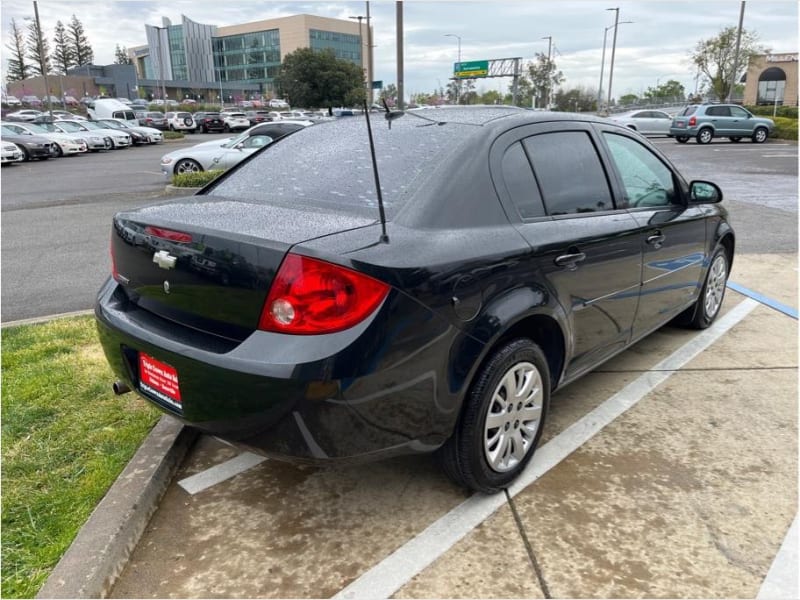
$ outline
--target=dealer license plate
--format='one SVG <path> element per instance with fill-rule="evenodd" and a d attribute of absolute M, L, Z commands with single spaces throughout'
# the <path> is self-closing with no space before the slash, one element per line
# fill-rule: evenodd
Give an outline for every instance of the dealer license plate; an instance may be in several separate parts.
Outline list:
<path fill-rule="evenodd" d="M 178 409 L 182 407 L 177 369 L 146 354 L 139 352 L 139 384 L 140 390 Z"/>

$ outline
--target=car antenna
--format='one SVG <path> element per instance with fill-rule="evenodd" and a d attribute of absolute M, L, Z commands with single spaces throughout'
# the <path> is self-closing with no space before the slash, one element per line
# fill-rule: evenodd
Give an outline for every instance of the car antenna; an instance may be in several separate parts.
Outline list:
<path fill-rule="evenodd" d="M 391 130 L 392 121 L 405 115 L 405 112 L 401 110 L 395 111 L 391 111 L 389 107 L 385 98 L 384 97 L 382 101 L 386 112 L 385 112 L 384 116 L 387 121 L 388 125 L 388 129 Z"/>
<path fill-rule="evenodd" d="M 379 242 L 389 243 L 389 239 L 386 230 L 386 220 L 380 182 L 375 151 L 375 147 L 372 132 L 369 114 L 369 108 L 365 98 L 364 105 L 371 156 L 377 195 L 378 205 L 382 231 Z"/>

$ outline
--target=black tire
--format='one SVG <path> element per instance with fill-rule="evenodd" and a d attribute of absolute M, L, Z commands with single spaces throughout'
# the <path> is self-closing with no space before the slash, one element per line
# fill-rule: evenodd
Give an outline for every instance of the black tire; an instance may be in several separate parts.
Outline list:
<path fill-rule="evenodd" d="M 684 144 L 688 142 L 690 138 L 689 136 L 676 136 L 676 138 L 675 138 L 678 143 Z"/>
<path fill-rule="evenodd" d="M 226 124 L 223 129 L 224 132 L 230 132 L 231 130 L 228 124 Z"/>
<path fill-rule="evenodd" d="M 675 325 L 696 329 L 704 329 L 709 327 L 717 317 L 724 299 L 730 264 L 730 259 L 725 248 L 720 246 L 713 253 L 700 295 L 695 303 L 675 318 Z"/>
<path fill-rule="evenodd" d="M 519 338 L 500 345 L 480 369 L 471 386 L 452 436 L 438 452 L 438 459 L 445 473 L 457 484 L 485 493 L 494 493 L 508 487 L 530 461 L 542 432 L 550 397 L 550 376 L 547 361 L 541 349 L 530 339 Z M 521 385 L 524 399 L 506 404 L 509 392 L 517 391 L 516 385 Z M 496 423 L 497 428 L 486 424 L 490 415 Z M 508 390 L 509 382 L 513 382 L 515 390 Z M 525 421 L 525 416 L 537 418 Z M 493 451 L 497 456 L 489 459 Z M 529 383 L 532 387 L 525 393 Z"/>
<path fill-rule="evenodd" d="M 202 166 L 196 160 L 185 158 L 178 161 L 174 168 L 174 174 L 176 175 L 185 173 L 196 172 L 202 172 L 203 170 Z"/>
<path fill-rule="evenodd" d="M 23 156 L 23 160 L 19 162 L 29 162 L 31 161 L 31 157 L 29 153 L 24 147 L 25 146 L 18 146 L 22 152 Z"/>
<path fill-rule="evenodd" d="M 56 149 L 54 155 L 55 157 L 59 157 L 59 158 L 64 156 L 64 153 L 62 148 L 58 143 L 54 144 L 54 145 Z"/>
<path fill-rule="evenodd" d="M 713 129 L 706 127 L 700 129 L 696 135 L 696 140 L 698 144 L 708 144 L 712 141 L 713 137 Z"/>
<path fill-rule="evenodd" d="M 729 138 L 732 143 L 738 143 L 740 142 L 742 138 L 737 136 L 738 137 L 731 137 Z"/>
<path fill-rule="evenodd" d="M 757 127 L 754 131 L 751 138 L 753 143 L 765 143 L 768 137 L 768 132 L 766 128 L 762 127 Z"/>

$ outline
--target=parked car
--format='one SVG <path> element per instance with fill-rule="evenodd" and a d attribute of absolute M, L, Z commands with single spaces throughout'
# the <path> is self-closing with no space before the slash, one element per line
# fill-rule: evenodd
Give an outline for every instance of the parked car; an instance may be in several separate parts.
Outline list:
<path fill-rule="evenodd" d="M 1 155 L 2 159 L 0 162 L 4 165 L 11 164 L 15 162 L 21 162 L 24 158 L 22 151 L 14 143 L 5 141 L 3 140 L 1 145 L 2 147 L 2 151 Z"/>
<path fill-rule="evenodd" d="M 59 120 L 56 123 L 72 133 L 81 132 L 96 132 L 106 138 L 111 138 L 111 149 L 124 148 L 129 147 L 132 143 L 131 136 L 127 133 L 99 125 L 92 121 Z"/>
<path fill-rule="evenodd" d="M 23 109 L 7 114 L 4 118 L 4 120 L 11 121 L 32 121 L 39 116 L 45 114 L 38 110 L 32 109 Z"/>
<path fill-rule="evenodd" d="M 150 127 L 164 131 L 169 129 L 169 127 L 166 119 L 164 113 L 156 111 L 145 111 L 143 117 L 138 115 L 139 125 Z"/>
<path fill-rule="evenodd" d="M 275 120 L 269 111 L 256 110 L 252 111 L 246 111 L 245 114 L 251 126 L 253 126 L 261 123 Z"/>
<path fill-rule="evenodd" d="M 225 128 L 225 124 L 219 112 L 196 112 L 193 116 L 198 129 L 203 133 L 207 133 L 211 131 L 223 131 Z"/>
<path fill-rule="evenodd" d="M 161 171 L 168 177 L 178 174 L 203 171 L 213 169 L 228 169 L 242 161 L 255 151 L 270 144 L 279 138 L 313 124 L 309 121 L 289 121 L 278 123 L 264 123 L 248 129 L 237 136 L 226 140 L 215 140 L 207 142 L 188 148 L 182 148 L 164 155 L 161 160 Z"/>
<path fill-rule="evenodd" d="M 70 106 L 75 107 L 79 106 L 79 101 L 74 97 L 70 95 L 65 95 L 63 99 L 64 103 Z"/>
<path fill-rule="evenodd" d="M 757 117 L 741 106 L 725 104 L 701 104 L 687 106 L 682 112 L 673 119 L 669 132 L 680 143 L 685 143 L 693 136 L 699 144 L 708 144 L 716 137 L 727 137 L 732 142 L 740 142 L 743 138 L 748 137 L 755 143 L 764 143 L 772 132 L 775 126 L 773 121 L 767 118 Z"/>
<path fill-rule="evenodd" d="M 87 130 L 70 124 L 72 122 L 52 120 L 54 121 L 37 123 L 36 125 L 50 132 L 66 134 L 76 140 L 85 142 L 89 152 L 96 152 L 106 150 L 111 150 L 113 147 L 113 142 L 110 136 L 105 135 L 101 132 L 91 130 Z"/>
<path fill-rule="evenodd" d="M 169 130 L 174 131 L 186 131 L 193 134 L 196 130 L 196 124 L 191 114 L 187 112 L 165 112 L 165 118 Z"/>
<path fill-rule="evenodd" d="M 25 95 L 20 99 L 23 105 L 42 107 L 42 102 L 37 96 L 33 95 Z"/>
<path fill-rule="evenodd" d="M 16 97 L 12 95 L 3 96 L 2 100 L 2 104 L 9 106 L 21 106 L 21 101 Z"/>
<path fill-rule="evenodd" d="M 267 105 L 271 108 L 289 108 L 290 106 L 288 102 L 282 99 L 270 99 Z"/>
<path fill-rule="evenodd" d="M 224 123 L 224 131 L 242 131 L 250 127 L 250 121 L 243 112 L 224 112 L 220 113 Z"/>
<path fill-rule="evenodd" d="M 122 131 L 130 135 L 134 144 L 154 144 L 163 143 L 163 135 L 161 131 L 155 128 L 135 125 L 131 125 L 130 122 L 120 119 L 110 119 L 99 119 L 96 123 L 101 126 Z"/>
<path fill-rule="evenodd" d="M 35 135 L 20 135 L 15 133 L 3 124 L 0 128 L 0 135 L 3 141 L 14 143 L 22 152 L 24 161 L 30 161 L 34 159 L 45 160 L 56 156 L 56 154 L 51 141 L 41 136 Z"/>
<path fill-rule="evenodd" d="M 87 152 L 88 148 L 86 141 L 64 133 L 50 131 L 40 125 L 32 123 L 4 122 L 1 125 L 19 135 L 33 135 L 42 137 L 47 139 L 54 144 L 54 155 L 61 156 L 75 155 Z"/>
<path fill-rule="evenodd" d="M 625 126 L 644 135 L 657 135 L 670 136 L 669 130 L 672 123 L 672 116 L 660 110 L 636 110 L 612 115 L 608 119 Z"/>
<path fill-rule="evenodd" d="M 112 230 L 112 276 L 100 291 L 95 311 L 100 340 L 121 392 L 133 390 L 184 423 L 266 455 L 305 461 L 353 460 L 437 450 L 446 473 L 470 489 L 493 492 L 509 485 L 528 463 L 541 436 L 551 394 L 675 318 L 697 329 L 709 326 L 719 314 L 735 243 L 719 187 L 707 181 L 687 182 L 656 147 L 631 130 L 599 118 L 497 106 L 407 112 L 372 128 L 383 196 L 380 205 L 371 173 L 370 150 L 364 116 L 321 123 L 286 137 L 222 175 L 198 194 L 115 215 Z M 128 241 L 135 230 L 146 233 L 138 245 Z"/>
<path fill-rule="evenodd" d="M 140 109 L 147 110 L 149 103 L 146 99 L 135 99 L 131 101 L 130 107 L 135 110 Z"/>

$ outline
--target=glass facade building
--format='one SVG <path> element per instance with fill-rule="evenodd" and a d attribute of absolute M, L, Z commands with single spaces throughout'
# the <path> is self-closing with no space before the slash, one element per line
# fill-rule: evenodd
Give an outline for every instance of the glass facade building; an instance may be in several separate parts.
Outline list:
<path fill-rule="evenodd" d="M 332 31 L 326 31 L 314 29 L 309 29 L 310 47 L 314 50 L 333 49 L 337 58 L 351 61 L 358 65 L 362 65 L 361 45 L 360 36 Z"/>
<path fill-rule="evenodd" d="M 228 82 L 237 81 L 262 84 L 265 90 L 271 88 L 281 62 L 280 41 L 279 29 L 273 29 L 266 31 L 261 31 L 221 37 L 215 37 L 212 42 L 215 76 L 216 81 Z"/>

